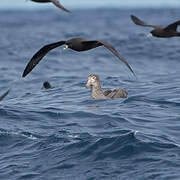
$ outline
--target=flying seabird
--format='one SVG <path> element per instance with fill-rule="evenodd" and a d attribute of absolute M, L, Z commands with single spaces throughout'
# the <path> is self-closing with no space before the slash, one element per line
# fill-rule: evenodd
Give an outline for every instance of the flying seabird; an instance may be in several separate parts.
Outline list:
<path fill-rule="evenodd" d="M 88 76 L 88 80 L 86 84 L 86 88 L 89 88 L 87 87 L 91 86 L 91 97 L 94 99 L 107 99 L 122 98 L 126 98 L 128 94 L 126 91 L 120 88 L 117 88 L 112 91 L 113 90 L 107 90 L 103 92 L 101 88 L 100 81 L 98 76 L 94 74 L 92 74 Z"/>
<path fill-rule="evenodd" d="M 9 94 L 10 90 L 6 91 L 1 97 L 0 95 L 0 101 L 1 101 Z"/>
<path fill-rule="evenodd" d="M 126 64 L 126 65 L 134 75 L 135 75 L 134 71 L 132 69 L 125 59 L 121 56 L 120 55 L 115 48 L 114 48 L 109 44 L 105 42 L 97 40 L 89 40 L 82 38 L 75 38 L 65 41 L 61 41 L 50 44 L 48 44 L 44 46 L 38 51 L 35 53 L 27 65 L 22 76 L 23 77 L 24 77 L 33 70 L 33 69 L 47 53 L 51 50 L 63 45 L 65 45 L 65 49 L 69 48 L 75 51 L 79 51 L 77 52 L 83 51 L 87 51 L 94 48 L 101 46 L 103 46 L 110 50 L 113 54 L 119 58 L 122 62 Z"/>
<path fill-rule="evenodd" d="M 151 25 L 144 22 L 135 16 L 133 15 L 131 15 L 131 18 L 133 22 L 137 25 L 148 27 L 151 27 L 155 29 L 151 31 L 148 35 L 148 37 L 154 36 L 160 38 L 168 38 L 173 37 L 180 36 L 180 32 L 177 31 L 177 28 L 179 24 L 180 26 L 180 21 L 177 21 L 165 27 L 160 26 L 156 25 Z"/>
<path fill-rule="evenodd" d="M 50 3 L 51 2 L 52 3 L 59 8 L 64 11 L 70 13 L 70 11 L 62 6 L 59 2 L 58 0 L 31 0 L 31 1 L 39 3 Z"/>

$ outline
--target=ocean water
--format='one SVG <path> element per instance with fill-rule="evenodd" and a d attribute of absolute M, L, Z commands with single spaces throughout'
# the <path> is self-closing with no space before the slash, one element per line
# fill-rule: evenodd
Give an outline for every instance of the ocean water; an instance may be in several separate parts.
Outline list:
<path fill-rule="evenodd" d="M 132 23 L 129 16 L 133 14 L 152 24 L 158 24 L 167 25 L 179 19 L 179 9 L 107 9 L 85 10 L 74 10 L 72 14 L 67 14 L 55 8 L 43 10 L 0 10 L 0 17 L 0 93 L 3 94 L 7 89 L 11 89 L 9 94 L 0 105 L 0 180 L 41 180 L 60 180 L 98 180 L 102 179 L 113 180 L 150 180 L 154 179 L 161 180 L 180 180 L 180 175 L 180 64 L 180 38 L 162 39 L 145 37 L 152 28 L 143 28 Z M 45 44 L 69 39 L 74 37 L 80 37 L 103 40 L 113 45 L 128 62 L 135 72 L 137 77 L 133 76 L 123 63 L 103 47 L 80 53 L 70 50 L 65 51 L 60 47 L 50 52 L 33 70 L 26 78 L 21 78 L 24 68 L 34 53 Z M 100 100 L 91 100 L 90 89 L 85 88 L 88 75 L 93 73 L 99 75 L 103 89 L 124 88 L 129 94 L 128 99 Z M 47 90 L 41 90 L 44 81 L 49 81 L 54 88 Z"/>

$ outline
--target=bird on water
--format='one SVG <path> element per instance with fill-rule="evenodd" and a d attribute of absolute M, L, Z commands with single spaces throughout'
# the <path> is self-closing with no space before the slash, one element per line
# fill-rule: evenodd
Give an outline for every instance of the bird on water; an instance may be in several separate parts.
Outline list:
<path fill-rule="evenodd" d="M 47 81 L 46 80 L 43 84 L 43 87 L 40 89 L 48 89 L 52 88 L 51 84 Z"/>
<path fill-rule="evenodd" d="M 107 90 L 103 92 L 101 88 L 100 80 L 99 79 L 98 75 L 92 74 L 88 76 L 88 80 L 86 84 L 86 88 L 89 88 L 87 87 L 91 86 L 91 96 L 92 98 L 97 100 L 98 99 L 107 99 L 122 98 L 126 98 L 128 94 L 126 91 L 120 88 L 117 88 L 112 91 L 113 90 Z"/>

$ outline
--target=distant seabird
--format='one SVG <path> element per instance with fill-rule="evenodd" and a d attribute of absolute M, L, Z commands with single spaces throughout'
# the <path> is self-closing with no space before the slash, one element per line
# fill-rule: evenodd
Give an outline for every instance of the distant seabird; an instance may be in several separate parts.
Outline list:
<path fill-rule="evenodd" d="M 43 85 L 42 89 L 50 89 L 51 87 L 50 83 L 47 81 L 43 83 Z"/>
<path fill-rule="evenodd" d="M 39 3 L 52 3 L 56 6 L 62 10 L 67 12 L 70 13 L 70 11 L 62 6 L 59 2 L 58 0 L 31 0 L 31 1 Z"/>
<path fill-rule="evenodd" d="M 124 58 L 117 52 L 115 48 L 114 48 L 109 44 L 105 42 L 97 40 L 89 40 L 82 38 L 75 38 L 65 41 L 61 41 L 50 44 L 43 46 L 40 50 L 36 52 L 27 65 L 22 76 L 23 77 L 24 77 L 33 70 L 33 69 L 47 53 L 51 50 L 63 45 L 66 45 L 64 49 L 70 48 L 71 49 L 79 52 L 82 51 L 87 51 L 94 48 L 101 46 L 103 46 L 110 50 L 113 54 L 119 58 L 122 62 L 126 64 L 126 65 L 134 75 L 136 75 L 135 74 L 130 66 Z"/>
<path fill-rule="evenodd" d="M 148 35 L 148 37 L 153 36 L 160 38 L 168 38 L 173 37 L 180 36 L 180 32 L 177 32 L 177 28 L 179 24 L 180 26 L 180 21 L 177 21 L 165 27 L 160 26 L 156 25 L 151 25 L 144 22 L 135 16 L 131 15 L 131 18 L 133 22 L 137 25 L 149 27 L 151 27 L 155 29 L 151 31 Z"/>
<path fill-rule="evenodd" d="M 0 101 L 1 101 L 9 94 L 10 90 L 6 91 L 1 97 L 0 95 Z"/>
<path fill-rule="evenodd" d="M 86 88 L 89 88 L 87 87 L 91 86 L 91 97 L 94 99 L 107 99 L 122 98 L 126 98 L 128 94 L 126 91 L 120 88 L 114 89 L 113 91 L 111 90 L 107 90 L 103 92 L 101 88 L 100 81 L 98 76 L 94 74 L 92 74 L 88 76 L 88 80 L 86 84 Z"/>

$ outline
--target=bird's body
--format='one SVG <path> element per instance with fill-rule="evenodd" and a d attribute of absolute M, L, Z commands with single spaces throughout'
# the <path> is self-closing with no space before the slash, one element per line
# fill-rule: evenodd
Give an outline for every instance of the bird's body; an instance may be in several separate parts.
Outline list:
<path fill-rule="evenodd" d="M 180 21 L 177 21 L 165 27 L 160 26 L 158 25 L 154 25 L 148 24 L 144 22 L 135 16 L 131 15 L 131 18 L 133 22 L 137 25 L 148 27 L 150 27 L 155 28 L 150 32 L 151 36 L 152 36 L 160 38 L 167 38 L 176 37 L 180 36 L 180 32 L 177 31 L 177 28 L 179 24 L 180 26 Z"/>
<path fill-rule="evenodd" d="M 94 74 L 90 75 L 89 74 L 88 80 L 86 84 L 86 88 L 89 88 L 87 87 L 91 86 L 91 97 L 94 99 L 107 99 L 122 98 L 126 98 L 128 94 L 126 91 L 120 88 L 117 88 L 112 91 L 113 90 L 107 90 L 103 92 L 101 86 L 100 81 L 98 76 Z"/>
<path fill-rule="evenodd" d="M 104 46 L 105 47 L 109 50 L 116 56 L 129 68 L 131 72 L 135 75 L 134 71 L 132 69 L 125 59 L 121 56 L 120 55 L 115 48 L 114 48 L 109 44 L 105 42 L 97 40 L 89 40 L 82 38 L 75 38 L 65 41 L 59 41 L 54 43 L 48 44 L 44 46 L 39 50 L 35 53 L 29 62 L 24 71 L 23 76 L 24 77 L 33 70 L 33 69 L 49 51 L 63 45 L 66 45 L 65 49 L 68 48 L 72 49 L 72 50 L 80 52 L 83 51 L 87 51 L 100 46 Z"/>
<path fill-rule="evenodd" d="M 161 28 L 157 29 L 155 29 L 150 32 L 153 36 L 160 38 L 168 38 L 180 36 L 180 32 L 175 31 L 173 30 L 174 31 L 170 30 L 159 29 Z"/>
<path fill-rule="evenodd" d="M 30 1 L 41 3 L 48 3 L 52 1 L 48 0 L 32 0 Z"/>
<path fill-rule="evenodd" d="M 88 41 L 87 39 L 83 38 L 74 38 L 72 39 L 71 39 L 65 42 L 65 43 L 68 47 L 69 48 L 76 51 L 80 52 L 81 51 L 85 51 L 90 50 L 97 47 L 101 46 L 103 45 L 96 41 Z"/>
<path fill-rule="evenodd" d="M 31 1 L 39 3 L 52 3 L 59 8 L 64 11 L 70 13 L 70 11 L 60 4 L 58 0 L 31 0 Z"/>

